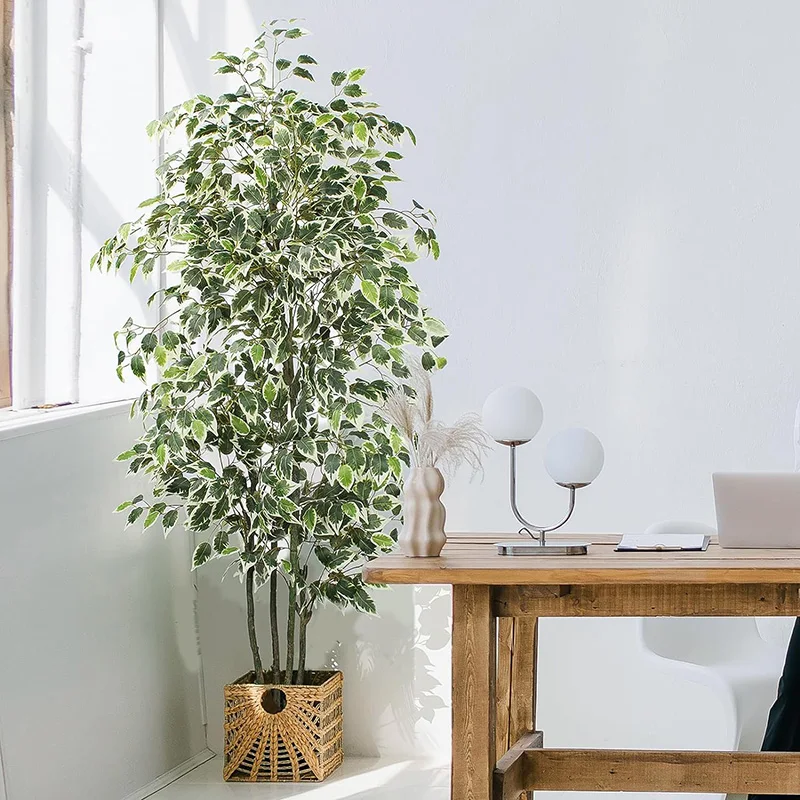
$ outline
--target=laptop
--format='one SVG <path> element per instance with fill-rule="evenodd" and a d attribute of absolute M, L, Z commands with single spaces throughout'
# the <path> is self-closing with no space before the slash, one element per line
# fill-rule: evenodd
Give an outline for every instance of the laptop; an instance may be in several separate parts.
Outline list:
<path fill-rule="evenodd" d="M 785 549 L 800 548 L 800 473 L 791 472 L 771 473 L 735 473 L 719 472 L 713 474 L 713 481 L 719 543 L 724 548 L 754 548 Z"/>

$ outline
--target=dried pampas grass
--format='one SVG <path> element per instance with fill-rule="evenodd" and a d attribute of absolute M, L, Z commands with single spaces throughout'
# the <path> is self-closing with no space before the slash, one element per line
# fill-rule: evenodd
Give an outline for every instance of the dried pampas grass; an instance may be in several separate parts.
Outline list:
<path fill-rule="evenodd" d="M 381 415 L 396 428 L 405 441 L 416 467 L 437 467 L 450 474 L 463 464 L 468 464 L 474 474 L 482 470 L 482 458 L 488 448 L 488 438 L 476 413 L 469 413 L 462 416 L 449 426 L 433 418 L 434 406 L 430 374 L 418 364 L 411 366 L 411 377 L 408 384 L 396 386 L 387 396 Z"/>

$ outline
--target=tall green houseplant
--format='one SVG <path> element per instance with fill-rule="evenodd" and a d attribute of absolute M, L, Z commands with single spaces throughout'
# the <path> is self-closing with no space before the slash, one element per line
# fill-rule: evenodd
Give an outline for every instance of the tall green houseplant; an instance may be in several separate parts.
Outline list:
<path fill-rule="evenodd" d="M 389 191 L 400 156 L 398 141 L 415 136 L 410 128 L 381 114 L 359 85 L 364 69 L 332 73 L 326 103 L 307 98 L 299 87 L 314 80 L 315 59 L 306 54 L 286 58 L 284 45 L 305 35 L 300 28 L 276 24 L 240 56 L 218 53 L 219 74 L 233 77 L 234 88 L 215 99 L 201 94 L 176 107 L 150 126 L 152 136 L 182 135 L 183 146 L 166 157 L 158 171 L 160 194 L 142 203 L 143 217 L 123 225 L 95 256 L 92 264 L 106 271 L 126 270 L 131 280 L 150 276 L 165 258 L 168 281 L 150 300 L 161 308 L 160 323 L 150 327 L 129 319 L 117 336 L 119 377 L 131 373 L 147 385 L 132 407 L 145 421 L 144 433 L 120 459 L 129 461 L 130 472 L 150 475 L 153 497 L 138 496 L 120 506 L 131 523 L 180 525 L 200 539 L 192 557 L 195 568 L 217 558 L 231 559 L 244 583 L 254 682 L 304 683 L 308 624 L 322 601 L 373 612 L 374 605 L 360 576 L 361 562 L 393 547 L 403 465 L 409 461 L 400 437 L 377 413 L 392 382 L 406 383 L 408 349 L 419 350 L 426 370 L 444 365 L 433 352 L 447 331 L 420 303 L 420 291 L 408 270 L 420 251 L 439 257 L 432 215 L 415 201 L 408 210 L 391 206 Z M 271 662 L 261 656 L 255 594 L 263 585 L 268 593 Z M 279 592 L 288 595 L 288 615 L 279 611 Z"/>

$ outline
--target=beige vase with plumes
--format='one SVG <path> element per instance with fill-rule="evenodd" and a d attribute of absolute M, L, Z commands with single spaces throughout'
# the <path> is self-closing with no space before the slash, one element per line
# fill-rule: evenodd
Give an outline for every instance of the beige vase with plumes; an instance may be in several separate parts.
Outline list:
<path fill-rule="evenodd" d="M 401 552 L 408 557 L 435 557 L 439 555 L 446 541 L 445 528 L 446 510 L 440 499 L 445 487 L 444 479 L 439 469 L 432 467 L 416 467 L 411 470 L 405 483 L 404 500 L 404 526 L 398 539 Z"/>

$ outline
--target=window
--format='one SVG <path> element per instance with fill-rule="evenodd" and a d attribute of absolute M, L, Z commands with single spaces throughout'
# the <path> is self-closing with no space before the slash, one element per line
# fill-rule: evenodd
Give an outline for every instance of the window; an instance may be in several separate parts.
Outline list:
<path fill-rule="evenodd" d="M 115 376 L 116 356 L 113 334 L 129 317 L 153 325 L 159 309 L 146 303 L 160 276 L 155 275 L 151 286 L 129 284 L 124 273 L 116 278 L 87 269 L 92 254 L 123 222 L 139 216 L 138 203 L 158 192 L 154 174 L 160 155 L 157 145 L 146 138 L 146 125 L 166 108 L 196 93 L 213 90 L 211 52 L 227 46 L 220 3 L 100 0 L 0 0 L 8 21 L 14 3 L 13 214 L 13 268 L 3 253 L 0 265 L 0 395 L 8 405 L 8 277 L 12 270 L 12 379 L 14 408 L 77 403 L 94 404 L 133 397 L 141 391 L 141 384 L 131 380 L 121 385 Z M 243 6 L 248 27 L 245 42 L 261 23 L 249 3 Z M 10 181 L 0 188 L 0 196 L 7 197 Z M 8 239 L 0 232 L 0 245 Z"/>
<path fill-rule="evenodd" d="M 126 275 L 112 276 L 89 271 L 90 256 L 124 221 L 138 217 L 138 202 L 157 193 L 154 171 L 159 151 L 144 130 L 160 109 L 159 78 L 162 61 L 158 20 L 162 4 L 150 2 L 121 3 L 117 0 L 17 1 L 14 16 L 14 235 L 12 304 L 13 308 L 13 407 L 20 408 L 77 403 L 94 404 L 135 396 L 143 387 L 132 380 L 122 384 L 115 376 L 116 352 L 112 334 L 131 316 L 145 322 L 157 313 L 145 303 L 153 288 L 129 285 Z"/>

